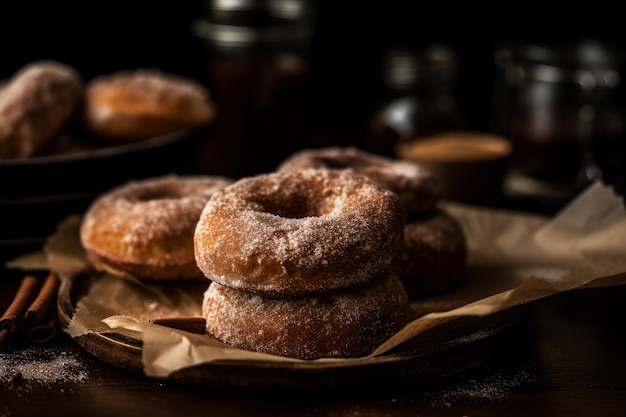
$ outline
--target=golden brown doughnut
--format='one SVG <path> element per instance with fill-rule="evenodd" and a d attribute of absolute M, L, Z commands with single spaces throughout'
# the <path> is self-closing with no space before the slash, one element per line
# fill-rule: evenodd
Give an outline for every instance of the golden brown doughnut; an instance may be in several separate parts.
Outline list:
<path fill-rule="evenodd" d="M 426 213 L 432 211 L 440 199 L 441 195 L 438 182 L 429 170 L 412 162 L 388 158 L 363 151 L 355 147 L 327 147 L 329 148 L 305 149 L 297 152 L 285 159 L 278 167 L 277 171 L 295 171 L 308 168 L 322 168 L 336 170 L 347 171 L 365 175 L 380 185 L 396 193 L 399 197 L 407 214 Z"/>
<path fill-rule="evenodd" d="M 84 86 L 82 78 L 72 67 L 56 61 L 36 61 L 22 68 L 6 81 L 0 90 L 0 159 L 28 158 L 33 156 L 52 143 L 61 132 L 68 127 L 77 107 L 83 98 Z"/>
<path fill-rule="evenodd" d="M 202 311 L 207 323 L 207 333 L 230 345 L 244 349 L 300 359 L 355 357 L 367 355 L 406 324 L 409 318 L 408 297 L 398 277 L 394 274 L 389 273 L 363 286 L 359 286 L 331 294 L 314 295 L 288 299 L 267 298 L 261 295 L 226 287 L 215 282 L 211 283 L 204 295 Z"/>
<path fill-rule="evenodd" d="M 94 200 L 84 215 L 80 229 L 80 238 L 89 258 L 96 268 L 119 273 L 126 273 L 138 278 L 161 280 L 203 277 L 195 263 L 193 243 L 193 236 L 197 221 L 206 203 L 215 192 L 230 184 L 232 180 L 221 177 L 189 176 L 168 175 L 160 177 L 131 181 L 112 189 Z"/>
<path fill-rule="evenodd" d="M 87 82 L 83 121 L 85 130 L 93 136 L 110 140 L 125 141 L 139 140 L 166 134 L 182 129 L 192 129 L 205 126 L 213 119 L 215 111 L 206 87 L 188 78 L 151 69 L 140 68 L 135 70 L 127 70 L 99 76 Z"/>
<path fill-rule="evenodd" d="M 435 213 L 426 217 L 410 220 L 405 224 L 404 241 L 395 264 L 395 269 L 403 283 L 411 300 L 447 290 L 465 279 L 465 274 L 467 251 L 465 235 L 458 221 L 443 210 L 439 208 Z"/>
<path fill-rule="evenodd" d="M 195 251 L 197 265 L 206 277 L 228 287 L 281 297 L 290 297 L 311 293 L 336 290 L 367 282 L 387 269 L 397 254 L 404 226 L 404 215 L 399 199 L 396 194 L 377 185 L 366 177 L 338 171 L 310 169 L 290 172 L 275 172 L 244 178 L 214 194 L 201 215 L 195 233 Z"/>

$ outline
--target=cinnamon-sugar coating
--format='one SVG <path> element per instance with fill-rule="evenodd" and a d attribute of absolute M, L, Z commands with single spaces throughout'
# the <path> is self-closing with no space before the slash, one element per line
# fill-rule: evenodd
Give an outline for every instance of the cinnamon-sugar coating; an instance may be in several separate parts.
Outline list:
<path fill-rule="evenodd" d="M 129 274 L 138 278 L 160 280 L 199 278 L 203 277 L 195 262 L 193 243 L 193 236 L 197 221 L 206 203 L 215 192 L 233 182 L 229 178 L 204 176 L 184 176 L 168 175 L 159 177 L 133 181 L 123 184 L 105 193 L 95 200 L 87 210 L 83 218 L 80 230 L 80 240 L 89 257 L 96 267 L 114 272 Z"/>
<path fill-rule="evenodd" d="M 465 279 L 466 275 L 467 244 L 465 236 L 461 226 L 456 219 L 442 209 L 438 209 L 435 213 L 428 216 L 407 221 L 405 227 L 403 243 L 394 267 L 412 300 L 429 295 L 448 290 Z"/>
<path fill-rule="evenodd" d="M 366 177 L 338 171 L 308 169 L 292 172 L 274 172 L 241 179 L 230 186 L 215 193 L 201 215 L 195 233 L 195 251 L 197 264 L 207 278 L 228 287 L 279 297 L 289 297 L 336 290 L 367 282 L 384 272 L 391 264 L 397 253 L 404 226 L 404 213 L 397 195 L 377 185 Z"/>
<path fill-rule="evenodd" d="M 85 131 L 98 138 L 116 141 L 127 141 L 138 140 L 166 134 L 182 129 L 195 129 L 206 125 L 214 118 L 215 110 L 206 87 L 191 79 L 153 69 L 140 68 L 133 70 L 127 70 L 101 75 L 89 81 L 86 86 L 85 103 L 83 114 L 83 123 Z"/>
<path fill-rule="evenodd" d="M 202 310 L 207 322 L 207 332 L 222 341 L 238 348 L 301 359 L 356 357 L 367 355 L 406 324 L 409 318 L 408 297 L 398 277 L 393 274 L 386 274 L 363 286 L 357 286 L 340 292 L 287 299 L 268 298 L 258 294 L 231 288 L 212 282 L 204 295 Z"/>
<path fill-rule="evenodd" d="M 65 64 L 54 61 L 35 61 L 19 70 L 0 87 L 0 159 L 28 158 L 34 156 L 43 149 L 52 144 L 61 133 L 68 128 L 78 106 L 82 102 L 84 90 L 83 80 L 75 69 Z"/>
<path fill-rule="evenodd" d="M 438 182 L 431 172 L 425 168 L 410 161 L 389 158 L 367 152 L 354 147 L 329 147 L 314 149 L 305 149 L 297 152 L 285 159 L 278 167 L 277 171 L 295 171 L 310 168 L 322 168 L 334 170 L 351 172 L 364 175 L 384 187 L 396 193 L 399 197 L 408 215 L 418 214 L 430 212 L 434 209 L 441 197 L 441 190 Z"/>

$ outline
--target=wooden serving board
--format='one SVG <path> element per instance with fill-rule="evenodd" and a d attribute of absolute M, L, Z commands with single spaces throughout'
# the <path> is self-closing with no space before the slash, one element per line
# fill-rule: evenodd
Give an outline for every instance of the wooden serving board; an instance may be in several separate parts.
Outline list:
<path fill-rule="evenodd" d="M 182 384 L 209 387 L 262 390 L 273 389 L 308 390 L 329 390 L 361 387 L 374 388 L 410 381 L 430 381 L 471 369 L 484 363 L 492 349 L 495 338 L 522 318 L 528 310 L 527 306 L 519 306 L 485 317 L 465 317 L 432 329 L 398 346 L 387 353 L 362 361 L 340 360 L 329 362 L 306 361 L 288 362 L 255 360 L 215 361 L 181 369 L 163 380 Z M 111 364 L 143 375 L 142 341 L 115 332 L 105 333 L 90 333 L 74 338 L 77 343 L 94 356 Z M 80 299 L 99 277 L 85 273 L 63 282 L 58 296 L 58 310 L 63 328 L 68 327 Z"/>

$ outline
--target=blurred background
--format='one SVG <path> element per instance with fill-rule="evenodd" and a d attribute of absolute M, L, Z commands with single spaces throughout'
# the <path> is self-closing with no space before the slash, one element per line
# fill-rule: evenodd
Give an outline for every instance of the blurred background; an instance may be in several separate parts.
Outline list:
<path fill-rule="evenodd" d="M 531 179 L 510 192 L 543 199 L 555 197 L 551 210 L 571 197 L 586 180 L 601 176 L 624 192 L 624 139 L 621 125 L 625 115 L 621 57 L 625 44 L 619 15 L 608 2 L 550 8 L 545 4 L 515 3 L 498 6 L 402 1 L 367 2 L 315 1 L 165 1 L 19 2 L 3 5 L 0 27 L 3 51 L 0 63 L 0 79 L 9 77 L 20 67 L 35 60 L 54 59 L 74 66 L 86 79 L 123 69 L 150 67 L 192 78 L 210 87 L 220 111 L 216 125 L 195 163 L 199 171 L 239 177 L 273 169 L 279 161 L 298 148 L 334 145 L 353 145 L 384 154 L 394 153 L 394 144 L 451 129 L 462 129 L 501 135 L 516 142 L 513 163 L 520 175 Z M 566 121 L 565 133 L 558 127 L 573 111 L 576 124 L 589 115 L 589 107 L 594 114 L 611 115 L 610 121 L 576 130 Z M 413 95 L 413 107 L 386 111 L 394 99 Z M 523 142 L 533 135 L 558 144 L 554 149 Z M 241 14 L 242 9 L 254 9 L 264 4 L 265 13 Z M 399 126 L 381 126 L 395 121 L 384 120 L 390 113 Z M 262 43 L 261 52 L 248 46 Z M 595 155 L 589 164 L 583 160 L 589 154 Z M 520 116 L 517 131 L 512 127 Z"/>

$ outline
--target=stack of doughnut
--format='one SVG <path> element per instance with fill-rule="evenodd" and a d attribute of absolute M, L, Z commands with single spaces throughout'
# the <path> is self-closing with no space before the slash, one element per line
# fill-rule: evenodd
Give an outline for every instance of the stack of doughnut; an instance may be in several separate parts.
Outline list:
<path fill-rule="evenodd" d="M 420 298 L 449 290 L 464 280 L 467 254 L 466 240 L 461 225 L 439 206 L 441 195 L 438 181 L 430 171 L 413 162 L 385 157 L 369 153 L 354 147 L 328 147 L 330 148 L 305 149 L 295 153 L 283 161 L 277 168 L 277 172 L 297 172 L 309 168 L 323 169 L 366 176 L 381 186 L 390 190 L 397 194 L 402 202 L 405 214 L 404 238 L 394 265 L 395 270 L 402 281 L 411 300 Z"/>
<path fill-rule="evenodd" d="M 207 203 L 196 226 L 194 237 L 196 264 L 210 283 L 203 297 L 202 312 L 207 324 L 207 333 L 227 344 L 243 349 L 300 359 L 357 357 L 366 355 L 408 323 L 409 315 L 408 295 L 392 266 L 402 241 L 405 216 L 399 196 L 365 177 L 323 169 L 305 169 L 291 172 L 274 172 L 244 178 L 216 192 Z"/>
<path fill-rule="evenodd" d="M 146 280 L 176 280 L 202 278 L 202 272 L 196 267 L 193 240 L 196 224 L 205 205 L 214 193 L 232 183 L 231 179 L 214 176 L 182 176 L 172 175 L 130 181 L 105 192 L 91 203 L 83 216 L 79 232 L 80 240 L 92 265 L 97 269 L 118 275 Z"/>

